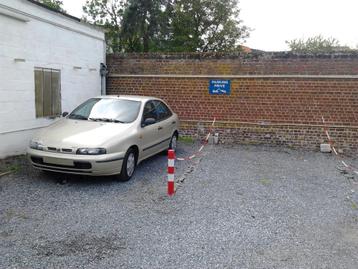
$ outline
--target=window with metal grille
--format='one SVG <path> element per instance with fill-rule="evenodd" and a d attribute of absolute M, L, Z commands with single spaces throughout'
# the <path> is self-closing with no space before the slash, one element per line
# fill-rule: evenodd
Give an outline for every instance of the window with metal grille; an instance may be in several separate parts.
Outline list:
<path fill-rule="evenodd" d="M 41 68 L 35 68 L 34 74 L 35 76 L 35 96 L 36 116 L 37 118 L 44 117 L 55 117 L 61 115 L 61 74 L 60 70 Z"/>

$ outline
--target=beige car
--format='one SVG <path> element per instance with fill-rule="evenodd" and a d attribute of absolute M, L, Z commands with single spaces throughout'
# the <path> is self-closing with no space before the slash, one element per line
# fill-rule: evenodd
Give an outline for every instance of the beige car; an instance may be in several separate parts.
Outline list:
<path fill-rule="evenodd" d="M 37 169 L 56 172 L 96 176 L 103 175 L 117 175 L 120 180 L 129 180 L 132 176 L 138 163 L 145 159 L 169 148 L 175 149 L 177 144 L 179 121 L 178 117 L 165 102 L 157 98 L 136 96 L 100 96 L 102 97 L 91 98 L 79 106 L 70 114 L 64 113 L 62 118 L 58 121 L 38 132 L 31 141 L 27 152 L 32 165 Z"/>

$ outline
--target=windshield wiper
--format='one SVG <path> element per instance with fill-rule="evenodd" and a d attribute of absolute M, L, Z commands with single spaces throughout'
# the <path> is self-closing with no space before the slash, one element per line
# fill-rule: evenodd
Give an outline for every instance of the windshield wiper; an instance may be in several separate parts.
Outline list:
<path fill-rule="evenodd" d="M 84 116 L 77 114 L 72 114 L 68 117 L 71 119 L 87 120 L 88 120 L 88 118 Z"/>
<path fill-rule="evenodd" d="M 90 120 L 95 121 L 111 122 L 114 123 L 126 123 L 126 122 L 115 119 L 105 118 L 89 118 Z"/>

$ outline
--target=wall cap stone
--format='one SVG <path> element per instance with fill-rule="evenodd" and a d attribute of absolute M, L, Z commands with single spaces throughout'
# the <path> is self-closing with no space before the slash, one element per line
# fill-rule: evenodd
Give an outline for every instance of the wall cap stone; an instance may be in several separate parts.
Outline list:
<path fill-rule="evenodd" d="M 205 53 L 197 52 L 173 53 L 175 52 L 161 53 L 130 53 L 108 54 L 107 57 L 114 59 L 142 59 L 165 60 L 176 60 L 180 59 L 185 60 L 200 60 L 211 59 L 209 60 L 218 59 L 230 59 L 253 60 L 271 60 L 294 59 L 358 59 L 358 50 L 354 50 L 347 52 L 347 51 L 327 53 L 298 53 L 286 51 L 274 52 L 254 51 L 250 53 L 242 52 L 209 52 Z"/>

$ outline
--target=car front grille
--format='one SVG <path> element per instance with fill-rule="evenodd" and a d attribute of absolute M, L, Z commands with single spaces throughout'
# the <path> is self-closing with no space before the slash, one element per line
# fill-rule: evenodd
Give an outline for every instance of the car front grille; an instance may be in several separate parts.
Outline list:
<path fill-rule="evenodd" d="M 66 153 L 70 153 L 75 152 L 72 149 L 68 148 L 62 148 L 50 147 L 45 148 L 48 150 L 46 151 L 57 152 Z"/>

